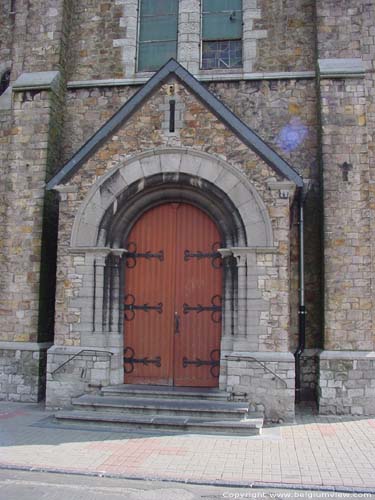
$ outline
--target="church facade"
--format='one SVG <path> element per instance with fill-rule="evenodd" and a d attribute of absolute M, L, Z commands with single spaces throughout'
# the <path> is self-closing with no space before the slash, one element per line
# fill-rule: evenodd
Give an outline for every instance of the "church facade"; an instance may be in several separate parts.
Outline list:
<path fill-rule="evenodd" d="M 263 412 L 268 420 L 293 419 L 296 401 L 317 400 L 320 413 L 375 414 L 374 236 L 373 141 L 375 122 L 373 62 L 375 5 L 373 1 L 177 0 L 125 0 L 81 2 L 40 0 L 30 3 L 20 0 L 1 2 L 0 89 L 1 196 L 0 207 L 0 398 L 12 401 L 37 401 L 45 397 L 48 407 L 68 407 L 72 398 L 110 385 L 143 384 L 220 390 L 232 401 L 248 401 L 253 412 Z"/>

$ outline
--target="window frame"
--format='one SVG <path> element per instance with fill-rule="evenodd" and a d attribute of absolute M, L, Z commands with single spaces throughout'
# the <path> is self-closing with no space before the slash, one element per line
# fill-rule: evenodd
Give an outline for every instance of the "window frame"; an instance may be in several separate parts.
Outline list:
<path fill-rule="evenodd" d="M 205 40 L 203 36 L 203 6 L 204 0 L 200 0 L 200 46 L 199 63 L 199 67 L 200 71 L 226 71 L 224 72 L 231 71 L 242 70 L 244 61 L 243 58 L 243 53 L 244 49 L 243 44 L 243 17 L 244 9 L 243 0 L 241 0 L 241 37 L 233 39 L 223 38 L 212 40 Z M 211 68 L 203 68 L 203 44 L 210 41 L 214 42 L 227 41 L 241 41 L 241 64 L 238 66 L 233 66 L 226 68 L 221 68 L 217 67 Z"/>
<path fill-rule="evenodd" d="M 141 4 L 143 0 L 138 0 L 137 7 L 137 22 L 136 45 L 135 71 L 135 73 L 143 74 L 144 73 L 154 73 L 158 71 L 162 65 L 156 69 L 140 69 L 140 49 L 141 43 L 145 43 L 140 41 L 141 25 Z M 176 18 L 176 38 L 175 42 L 176 46 L 175 56 L 177 60 L 178 54 L 179 20 L 179 0 L 176 0 L 177 7 Z M 155 43 L 151 41 L 146 43 Z M 167 63 L 167 59 L 163 64 Z"/>

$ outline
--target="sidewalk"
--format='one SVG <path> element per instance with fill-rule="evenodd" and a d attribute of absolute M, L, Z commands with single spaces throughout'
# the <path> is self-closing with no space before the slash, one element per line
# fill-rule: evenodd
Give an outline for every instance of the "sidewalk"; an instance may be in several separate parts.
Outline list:
<path fill-rule="evenodd" d="M 54 423 L 52 411 L 45 411 L 42 405 L 0 402 L 0 468 L 17 468 L 56 471 L 80 474 L 102 475 L 215 484 L 240 485 L 279 486 L 335 489 L 339 491 L 375 492 L 375 418 L 325 417 L 315 415 L 309 408 L 298 414 L 295 424 L 264 428 L 262 436 L 242 437 L 183 434 L 163 434 L 155 432 L 125 431 L 117 427 L 105 427 L 97 425 L 67 424 Z"/>

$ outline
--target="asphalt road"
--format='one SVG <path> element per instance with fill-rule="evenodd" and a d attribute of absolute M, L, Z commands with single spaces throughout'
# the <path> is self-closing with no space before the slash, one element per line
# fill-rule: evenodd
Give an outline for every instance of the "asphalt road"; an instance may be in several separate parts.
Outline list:
<path fill-rule="evenodd" d="M 232 499 L 275 499 L 279 500 L 292 499 L 344 499 L 375 498 L 367 494 L 338 493 L 331 491 L 277 490 L 267 489 L 233 488 L 192 485 L 167 482 L 142 481 L 84 476 L 8 470 L 0 470 L 0 500 L 7 500 L 98 500 L 194 500 L 203 499 L 207 500 Z"/>

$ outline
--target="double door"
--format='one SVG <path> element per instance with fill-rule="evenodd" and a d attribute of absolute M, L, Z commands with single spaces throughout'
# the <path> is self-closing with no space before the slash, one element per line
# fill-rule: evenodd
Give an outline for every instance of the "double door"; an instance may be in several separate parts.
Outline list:
<path fill-rule="evenodd" d="M 222 264 L 220 255 L 217 251 L 220 246 L 220 235 L 216 225 L 208 215 L 194 206 L 184 203 L 168 203 L 151 208 L 141 216 L 133 227 L 127 239 L 127 254 L 125 271 L 124 318 L 124 383 L 208 387 L 218 386 L 222 311 Z"/>

